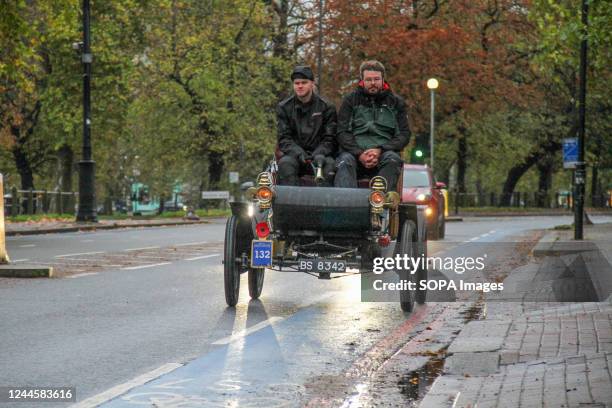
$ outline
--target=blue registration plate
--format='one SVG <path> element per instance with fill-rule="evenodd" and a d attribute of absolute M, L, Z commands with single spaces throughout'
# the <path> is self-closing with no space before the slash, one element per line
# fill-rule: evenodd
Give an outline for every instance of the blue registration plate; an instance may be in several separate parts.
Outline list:
<path fill-rule="evenodd" d="M 272 266 L 273 241 L 267 240 L 252 240 L 251 257 L 251 266 L 255 268 L 263 268 Z"/>

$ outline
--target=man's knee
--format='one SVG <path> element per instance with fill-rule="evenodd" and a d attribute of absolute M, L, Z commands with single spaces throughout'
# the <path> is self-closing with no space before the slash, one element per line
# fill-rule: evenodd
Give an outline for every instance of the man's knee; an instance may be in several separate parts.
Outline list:
<path fill-rule="evenodd" d="M 339 168 L 345 167 L 349 168 L 351 167 L 355 168 L 357 162 L 354 156 L 350 153 L 346 152 L 341 152 L 343 153 L 340 153 L 336 160 L 336 167 Z"/>
<path fill-rule="evenodd" d="M 394 163 L 398 165 L 398 166 L 402 164 L 403 162 L 400 156 L 397 152 L 393 151 L 386 151 L 382 153 L 380 160 L 380 164 L 383 165 L 389 163 Z"/>
<path fill-rule="evenodd" d="M 288 171 L 297 171 L 299 167 L 299 164 L 296 158 L 293 157 L 288 155 L 283 155 L 285 156 L 281 157 L 277 164 L 280 172 L 281 169 Z"/>
<path fill-rule="evenodd" d="M 299 169 L 299 164 L 295 158 L 291 156 L 285 155 L 277 162 L 278 168 L 278 183 L 281 185 L 296 185 L 298 181 L 297 177 Z"/>

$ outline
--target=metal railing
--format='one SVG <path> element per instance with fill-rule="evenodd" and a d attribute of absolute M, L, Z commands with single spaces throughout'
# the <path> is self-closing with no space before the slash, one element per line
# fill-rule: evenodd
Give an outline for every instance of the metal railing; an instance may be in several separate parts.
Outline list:
<path fill-rule="evenodd" d="M 71 192 L 40 190 L 20 190 L 14 187 L 10 190 L 10 194 L 5 194 L 4 199 L 6 215 L 12 216 L 55 213 L 60 214 L 75 214 L 78 201 L 78 192 Z"/>
<path fill-rule="evenodd" d="M 507 195 L 495 192 L 479 193 L 461 193 L 451 190 L 449 193 L 449 208 L 463 207 L 507 207 L 524 208 L 573 209 L 573 194 L 570 192 L 560 192 L 544 194 L 539 192 L 522 192 L 518 191 Z M 609 193 L 604 194 L 590 195 L 586 200 L 592 207 L 603 208 L 608 208 L 612 206 L 611 198 Z"/>

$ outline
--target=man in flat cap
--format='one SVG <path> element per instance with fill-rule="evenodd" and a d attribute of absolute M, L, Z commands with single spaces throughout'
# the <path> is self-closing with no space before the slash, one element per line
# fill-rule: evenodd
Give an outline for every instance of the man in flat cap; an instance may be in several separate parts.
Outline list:
<path fill-rule="evenodd" d="M 401 152 L 408 143 L 410 136 L 405 102 L 400 96 L 392 92 L 389 85 L 385 80 L 385 69 L 382 63 L 374 60 L 362 62 L 360 69 L 360 80 L 357 89 L 345 96 L 338 114 L 338 140 L 340 151 L 337 161 L 335 187 L 357 187 L 357 178 L 363 176 L 372 177 L 378 175 L 386 179 L 389 190 L 394 190 L 398 180 L 403 162 L 400 156 Z"/>
<path fill-rule="evenodd" d="M 281 102 L 277 105 L 278 139 L 278 146 L 283 155 L 278 162 L 278 184 L 285 185 L 298 185 L 299 177 L 305 174 L 313 174 L 313 167 L 310 163 L 322 168 L 325 180 L 321 185 L 332 185 L 335 172 L 335 163 L 333 156 L 336 149 L 336 110 L 334 105 L 323 98 L 314 91 L 315 86 L 313 72 L 309 66 L 296 66 L 291 75 L 293 86 L 294 94 Z"/>

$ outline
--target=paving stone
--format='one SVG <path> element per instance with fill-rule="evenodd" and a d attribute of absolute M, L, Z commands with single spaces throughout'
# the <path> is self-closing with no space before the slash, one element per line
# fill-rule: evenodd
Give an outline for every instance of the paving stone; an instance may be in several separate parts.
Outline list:
<path fill-rule="evenodd" d="M 481 375 L 494 373 L 498 370 L 499 354 L 496 352 L 480 352 L 476 353 L 455 353 L 446 359 L 444 367 L 444 372 L 449 374 L 462 375 Z"/>
<path fill-rule="evenodd" d="M 449 353 L 472 352 L 480 352 L 495 351 L 501 349 L 509 327 L 510 327 L 510 321 L 498 321 L 475 321 L 468 323 L 451 345 L 448 351 Z"/>

